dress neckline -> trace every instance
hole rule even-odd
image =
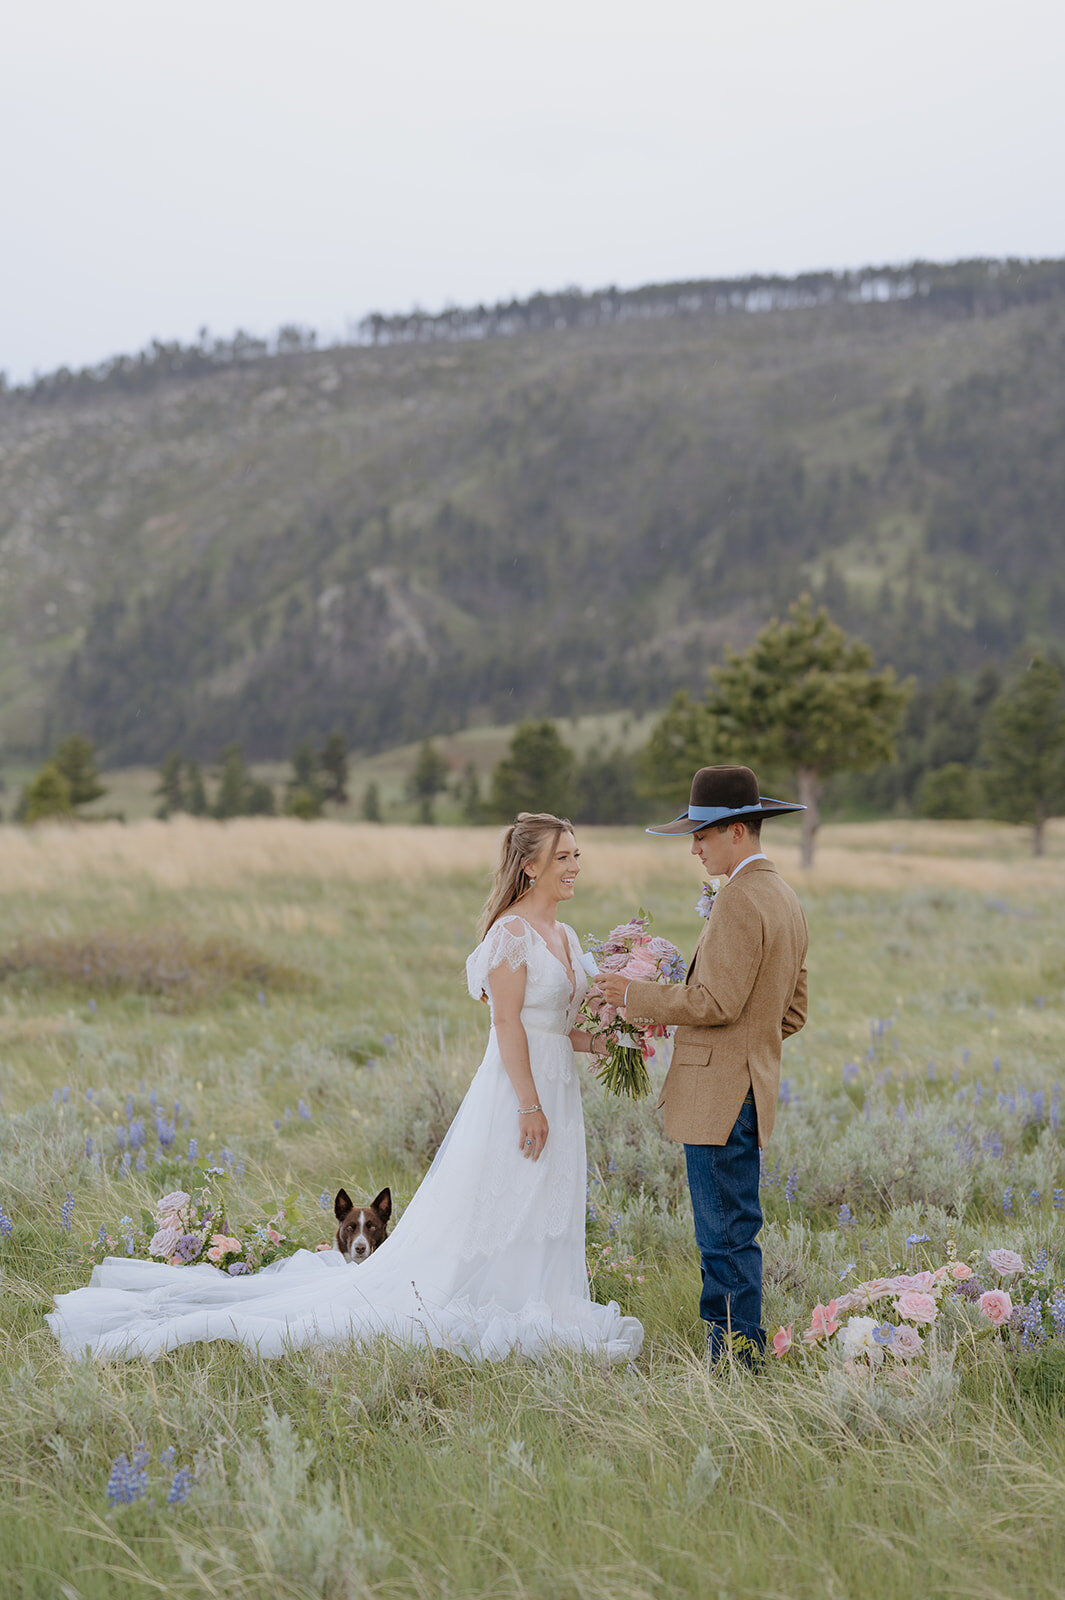
[[[545,938],[529,920],[516,911],[499,916],[493,927],[513,919],[522,921],[530,931],[544,946],[548,954],[568,976],[570,983],[569,1003],[572,1004],[577,992],[578,981],[571,953],[569,964],[563,962],[550,946]],[[569,925],[561,922],[555,924],[564,930],[567,949],[569,951]]]

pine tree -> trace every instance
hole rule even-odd
[[[66,779],[69,786],[71,806],[76,807],[90,803],[106,793],[106,788],[100,781],[95,765],[94,747],[90,740],[80,735],[72,735],[61,742],[55,752],[51,763]]]
[[[714,763],[712,749],[713,727],[705,704],[693,699],[686,690],[676,692],[666,711],[655,725],[638,761],[641,792],[649,799],[673,806],[679,812],[687,807],[692,777],[699,768]]]
[[[157,817],[165,819],[174,813],[185,809],[185,797],[182,779],[183,757],[179,752],[172,752],[164,760],[159,769],[159,782],[153,793],[161,798],[156,813]]]
[[[808,808],[802,814],[801,866],[812,866],[824,781],[835,772],[861,772],[893,759],[895,737],[909,694],[909,686],[897,683],[892,667],[874,674],[872,652],[862,640],[845,635],[822,608],[815,612],[807,595],[790,606],[787,620],[773,619],[743,656],[730,650],[724,665],[711,671],[710,734],[716,762],[733,760],[759,768],[795,773],[799,801]]]
[[[218,820],[244,815],[248,779],[243,755],[239,745],[233,744],[224,751],[218,791],[212,813]]]
[[[371,781],[364,790],[361,803],[361,811],[363,819],[368,822],[380,824],[383,820],[381,809],[379,788],[377,782]]]
[[[449,768],[431,740],[424,740],[421,746],[413,769],[408,780],[408,793],[419,802],[419,821],[424,824],[431,824],[435,821],[434,812],[435,797],[446,785]]]
[[[319,767],[325,775],[324,798],[338,805],[346,804],[349,798],[347,790],[349,766],[346,742],[341,732],[332,732],[324,741],[319,757]]]
[[[53,762],[43,765],[24,790],[17,807],[15,820],[29,824],[50,819],[70,818],[73,814],[73,801],[70,783],[66,775]]]
[[[1030,822],[1033,826],[1033,854],[1043,856],[1045,848],[1045,824],[1052,812],[1065,806],[1065,675],[1057,664],[1041,656],[1034,656],[1024,673],[992,702],[988,711],[983,753],[988,768],[985,781],[995,814],[1010,820]]]
[[[298,745],[291,758],[292,771],[287,781],[287,792],[284,809],[287,815],[295,815],[306,821],[322,815],[323,795],[318,780],[318,761],[310,740],[304,740]]]
[[[190,759],[186,768],[185,808],[190,815],[203,816],[208,815],[209,807],[201,770],[198,762]]]
[[[508,819],[523,811],[533,812],[544,811],[563,817],[567,815],[573,803],[574,758],[572,751],[564,744],[553,721],[546,719],[520,724],[511,739],[507,754],[494,768],[492,780],[492,809],[502,818]]]
[[[467,762],[455,785],[455,797],[459,804],[465,821],[474,826],[484,820],[479,776],[473,760]]]

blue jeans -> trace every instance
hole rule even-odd
[[[697,1242],[702,1266],[701,1316],[708,1325],[708,1346],[712,1361],[720,1359],[730,1335],[740,1335],[760,1352],[765,1349],[766,1335],[761,1323],[762,1253],[757,1240],[763,1221],[759,1198],[759,1158],[757,1116],[753,1094],[748,1093],[726,1145],[684,1145]],[[745,1346],[747,1358],[755,1353]]]

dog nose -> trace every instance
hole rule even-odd
[[[359,1239],[354,1242],[353,1249],[353,1254],[357,1257],[361,1258],[369,1253],[369,1245],[367,1241],[363,1239]]]

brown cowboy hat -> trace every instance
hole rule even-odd
[[[711,766],[700,769],[692,780],[689,805],[686,811],[671,822],[646,829],[648,833],[660,835],[691,834],[716,823],[753,816],[771,816],[807,809],[803,805],[761,797],[757,777],[747,766]]]

